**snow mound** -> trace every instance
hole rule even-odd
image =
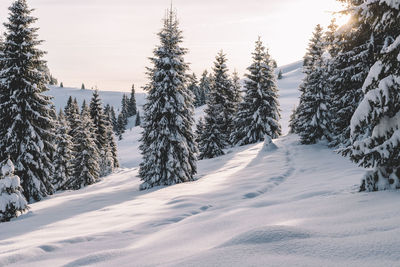
[[[233,238],[229,241],[223,244],[221,247],[250,244],[260,244],[277,242],[286,241],[297,239],[302,239],[309,238],[313,235],[309,231],[303,230],[295,227],[285,226],[269,226],[263,228],[252,230],[241,234]]]

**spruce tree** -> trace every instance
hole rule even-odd
[[[197,78],[194,72],[192,75],[188,75],[188,88],[192,93],[194,96],[194,106],[197,107],[198,107],[202,105],[202,95],[199,88]]]
[[[283,74],[281,69],[280,68],[277,79],[279,80],[283,79]]]
[[[141,118],[140,113],[141,112],[137,111],[135,123],[135,126],[140,126],[141,124]]]
[[[73,149],[73,145],[72,138],[69,134],[69,127],[66,119],[64,113],[60,110],[58,117],[58,120],[56,132],[56,141],[55,143],[56,147],[56,151],[54,161],[55,172],[52,181],[55,190],[59,190],[63,188],[64,184],[72,177],[72,171]]]
[[[9,221],[13,218],[17,217],[28,209],[27,201],[21,192],[22,188],[20,185],[20,178],[14,174],[15,169],[13,164],[11,160],[7,159],[1,164],[0,175],[0,222],[5,222]]]
[[[332,67],[332,74],[329,80],[332,90],[332,98],[331,111],[333,115],[331,120],[332,124],[333,139],[330,145],[345,148],[350,145],[350,122],[351,118],[363,97],[362,87],[370,69],[374,63],[375,55],[379,47],[375,46],[377,36],[373,37],[371,25],[361,20],[361,11],[359,7],[361,3],[356,3],[356,1],[349,1],[349,5],[345,12],[351,16],[350,22],[341,30],[336,40],[339,52],[332,60],[331,69]],[[348,150],[342,149],[343,154],[347,154]]]
[[[235,115],[237,113],[239,105],[242,100],[241,91],[241,85],[239,76],[236,70],[235,70],[232,75],[232,82],[233,98],[233,102],[235,111]]]
[[[197,149],[192,130],[193,120],[193,96],[186,86],[186,74],[188,66],[183,59],[188,50],[181,47],[182,33],[178,26],[178,21],[174,13],[171,9],[164,20],[164,26],[158,35],[161,44],[154,51],[154,55],[151,59],[153,66],[147,70],[150,81],[146,87],[148,93],[147,102],[144,107],[144,115],[143,130],[140,147],[143,157],[139,173],[143,183],[140,188],[147,189],[155,186],[168,185],[192,181],[196,172],[196,157]]]
[[[281,127],[279,123],[280,115],[278,99],[278,91],[275,78],[274,68],[272,64],[272,59],[259,38],[256,43],[255,51],[253,53],[253,62],[248,69],[249,74],[246,74],[247,79],[245,82],[245,96],[239,107],[239,111],[234,123],[236,128],[232,136],[232,143],[236,145],[244,145],[256,143],[264,140],[266,135],[275,140],[281,135]]]
[[[95,131],[93,123],[90,116],[90,111],[88,105],[82,106],[81,119],[76,130],[76,141],[74,145],[73,176],[64,185],[64,189],[73,190],[77,190],[89,185],[96,183],[99,179],[100,168],[99,163],[99,155],[96,143],[95,144],[94,135]]]
[[[60,88],[63,88],[64,87],[63,82],[60,82]]]
[[[292,134],[297,134],[298,132],[298,130],[296,126],[298,124],[297,121],[297,109],[295,105],[292,110],[292,112],[290,116],[289,123],[289,133]]]
[[[85,86],[84,83],[82,83],[81,88],[81,90],[85,90]]]
[[[136,86],[132,85],[131,94],[129,100],[128,109],[128,113],[129,117],[135,116],[137,112],[136,102],[135,93],[135,87]]]
[[[208,74],[207,70],[205,70],[202,74],[201,79],[200,77],[199,88],[201,103],[201,105],[205,105],[209,95],[211,91],[211,80]]]
[[[120,141],[121,139],[122,141],[123,137],[124,132],[125,134],[126,128],[127,123],[125,115],[122,113],[121,112],[118,116],[117,121],[116,134],[118,137]]]
[[[325,44],[323,36],[323,31],[319,24],[317,26],[310,42],[304,63],[304,72],[306,75],[300,87],[301,94],[299,107],[297,109],[297,118],[295,127],[298,131],[302,144],[313,144],[321,140],[331,140],[330,117],[329,107],[330,95],[329,87],[327,85],[325,73],[326,67],[326,61],[323,56],[325,51]]]
[[[400,188],[400,132],[399,128],[400,114],[400,63],[399,59],[400,49],[400,3],[396,1],[386,1],[370,0],[362,5],[362,19],[365,24],[370,24],[373,30],[373,35],[384,42],[379,44],[381,48],[375,62],[371,68],[363,86],[364,97],[351,119],[351,145],[350,158],[359,165],[368,168],[373,168],[364,177],[360,190],[373,191]]]
[[[78,104],[76,98],[72,100],[72,97],[70,97],[64,110],[66,119],[68,123],[69,128],[69,132],[68,133],[72,138],[73,139],[75,143],[76,141],[76,135],[78,126],[80,122],[80,113]]]
[[[102,104],[97,90],[93,92],[93,96],[90,103],[90,115],[93,123],[94,129],[94,139],[98,150],[99,156],[100,176],[104,176],[109,174],[114,170],[113,156],[111,152],[110,141],[113,142],[110,138],[113,138],[111,133],[108,132],[112,130],[111,129],[106,117],[103,112]]]
[[[51,183],[51,177],[54,169],[51,160],[51,155],[54,148],[52,141],[54,137],[53,129],[54,123],[50,115],[51,98],[42,93],[47,91],[45,75],[42,71],[45,62],[41,59],[44,53],[37,48],[41,43],[37,38],[37,29],[31,26],[37,19],[31,16],[31,11],[24,0],[15,0],[9,9],[10,13],[8,22],[4,24],[6,30],[2,61],[3,68],[0,73],[0,161],[4,161],[10,156],[11,161],[15,163],[17,176],[21,178],[24,195],[29,202],[38,201],[53,193],[54,189]]]
[[[196,123],[196,129],[195,134],[196,138],[195,140],[197,144],[200,144],[202,136],[204,132],[205,127],[204,120],[205,119],[201,118],[198,121],[197,125]],[[200,146],[199,149],[200,153],[201,152],[200,150]]]
[[[221,50],[216,57],[213,70],[214,71],[212,84],[211,88],[213,96],[212,97],[213,99],[209,102],[213,105],[216,105],[216,110],[212,111],[217,116],[216,121],[218,125],[217,126],[222,134],[220,137],[222,139],[221,143],[228,145],[230,144],[230,136],[232,132],[233,128],[233,119],[235,115],[235,95],[233,89],[232,83],[229,77],[228,73],[228,69],[226,64],[227,60],[225,54]]]

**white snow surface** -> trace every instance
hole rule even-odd
[[[357,193],[358,186],[364,171],[322,145],[300,146],[297,135],[289,135],[275,140],[270,144],[261,143],[227,150],[226,156],[198,162],[198,181],[167,187],[160,187],[145,191],[139,191],[140,180],[137,175],[140,158],[137,147],[141,129],[137,127],[126,132],[123,141],[119,142],[120,156],[123,168],[96,184],[74,192],[62,192],[32,205],[30,211],[11,222],[0,224],[0,266],[345,266],[398,266],[400,259],[400,210],[398,206],[400,195],[395,191],[372,193]],[[286,133],[288,116],[298,97],[297,87],[302,77],[300,69],[294,69],[284,74],[284,79],[279,82],[284,129]],[[203,115],[202,108],[196,111],[196,119]]]

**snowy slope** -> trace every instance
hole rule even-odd
[[[357,193],[357,186],[364,171],[322,145],[305,146],[299,145],[297,136],[286,136],[274,141],[277,147],[267,149],[260,144],[231,149],[228,154],[216,159],[200,161],[198,178],[195,182],[138,192],[140,182],[136,175],[139,158],[137,147],[140,130],[135,128],[125,134],[125,140],[118,145],[124,150],[121,156],[125,161],[125,168],[96,184],[75,192],[64,192],[32,205],[30,212],[9,223],[0,224],[0,266],[270,266],[397,266],[400,259],[398,248],[400,244],[400,211],[397,206],[400,199],[399,192]],[[295,68],[281,82],[281,99],[283,109],[297,101],[295,92],[301,76]],[[196,117],[201,116],[202,111],[198,109]]]
[[[84,99],[88,104],[92,98],[93,90],[87,89],[83,90],[75,88],[62,88],[55,86],[49,86],[50,90],[45,93],[53,97],[53,102],[57,110],[64,108],[66,104],[69,97],[77,98],[78,104],[81,105]],[[121,101],[124,94],[130,95],[130,92],[105,91],[99,91],[100,97],[104,105],[108,104],[114,107],[117,112],[121,106]],[[145,93],[136,93],[135,95],[137,103],[140,106],[144,104],[145,100]]]

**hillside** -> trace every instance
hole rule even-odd
[[[62,88],[55,86],[50,86],[50,90],[45,94],[53,97],[53,102],[57,110],[64,108],[67,102],[69,95],[77,99],[79,105],[81,105],[84,99],[88,104],[92,98],[93,90],[87,89],[83,90],[75,88]],[[98,91],[104,105],[108,104],[113,107],[117,112],[121,106],[121,101],[124,94],[130,95],[130,92],[106,91]],[[136,93],[135,95],[137,103],[140,106],[144,104],[145,100],[145,93]]]
[[[119,144],[121,160],[124,168],[96,184],[79,191],[59,193],[43,201],[31,205],[30,212],[0,227],[0,266],[220,266],[397,266],[399,260],[398,247],[400,243],[399,230],[400,212],[397,206],[400,197],[397,192],[357,193],[357,186],[365,170],[358,168],[323,145],[301,146],[296,135],[288,135],[274,141],[275,146],[264,147],[262,143],[227,150],[227,155],[218,158],[199,162],[198,181],[145,191],[139,191],[138,164],[141,160],[137,149],[140,128],[133,128]],[[284,79],[279,81],[283,128],[286,133],[290,113],[298,98],[298,86],[302,77],[300,63],[297,68],[291,67],[284,75]],[[203,112],[201,108],[196,111],[196,118],[202,116]]]

